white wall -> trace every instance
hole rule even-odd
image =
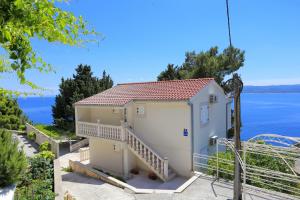
[[[100,123],[104,124],[120,126],[121,124],[121,122],[119,121],[123,120],[123,108],[115,107],[100,107],[94,106],[90,107],[86,106],[79,107],[81,106],[76,106],[77,110],[77,115],[76,120],[81,121],[96,123],[98,119],[99,121],[100,119]],[[117,110],[117,112],[113,112],[113,110]]]
[[[226,111],[227,107],[226,104],[228,100],[225,95],[221,87],[219,86],[214,81],[208,85],[203,89],[195,96],[190,100],[193,105],[193,132],[194,142],[193,147],[195,153],[214,153],[215,149],[215,145],[210,147],[209,143],[209,138],[214,135],[216,135],[220,138],[226,137]],[[209,122],[203,126],[200,122],[200,109],[201,105],[205,105],[206,103],[209,107]],[[209,101],[209,94],[213,94],[217,96],[217,102],[210,104]]]
[[[185,102],[153,102],[145,101],[143,102],[139,101],[129,106],[132,110],[129,112],[128,123],[133,125],[134,133],[140,137],[143,141],[158,153],[161,157],[168,157],[170,166],[179,174],[183,176],[190,176],[191,170],[191,121],[191,113],[190,106]],[[136,111],[136,107],[139,105],[143,105],[145,109],[145,114],[141,117],[137,116]],[[183,130],[188,129],[188,136],[183,136]]]
[[[105,171],[111,172],[115,174],[123,175],[123,152],[122,145],[120,142],[107,140],[105,139],[92,138],[91,137],[89,147],[90,145],[90,162],[92,166],[97,168],[102,169]],[[114,151],[114,145],[118,145],[119,149],[118,151]]]

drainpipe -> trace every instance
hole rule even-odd
[[[190,106],[191,112],[191,167],[192,169],[190,170],[193,170],[193,165],[194,167],[193,163],[194,165],[193,161],[194,145],[194,121],[193,110],[193,106],[192,102],[189,101],[188,104]]]

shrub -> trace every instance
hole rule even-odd
[[[49,179],[49,180],[53,179],[53,173],[54,175],[53,166],[53,161],[43,157],[37,156],[30,159],[30,171],[32,174],[32,179],[40,179],[44,180]]]
[[[24,125],[20,125],[19,128],[20,131],[25,131],[26,130],[26,126]]]
[[[69,172],[73,172],[73,170],[69,165],[68,167],[64,167],[63,166],[62,171]]]
[[[43,151],[47,151],[51,150],[51,144],[47,141],[43,142],[39,147],[39,151],[41,152]]]
[[[51,185],[48,180],[44,180],[36,179],[38,180],[33,180],[31,185],[27,186],[22,186],[17,188],[15,194],[15,199],[20,200],[27,200],[31,199],[40,200],[54,200],[55,198],[55,193],[52,191],[53,189],[52,183]]]
[[[35,140],[36,138],[36,133],[33,131],[32,131],[28,133],[28,138],[31,140]]]
[[[15,199],[20,200],[27,200],[31,199],[40,200],[54,200],[55,194],[53,191],[54,182],[54,178],[53,161],[50,159],[39,156],[34,157],[29,159],[29,166],[27,169],[26,175],[22,176],[22,177],[17,186],[15,194]]]
[[[153,172],[149,172],[148,177],[148,178],[152,180],[156,180],[157,179],[157,175]]]
[[[139,170],[136,168],[134,168],[130,170],[130,174],[131,173],[136,175],[139,174]]]
[[[50,160],[54,160],[55,158],[55,154],[53,152],[49,151],[42,151],[40,152],[35,156],[40,157]]]
[[[0,130],[0,188],[3,187],[16,183],[20,178],[22,175],[26,170],[27,166],[27,162],[26,157],[23,151],[18,149],[18,142],[12,138],[12,134],[9,132],[4,130]]]
[[[219,170],[219,177],[228,180],[233,180],[233,176],[232,173],[234,169],[234,164],[232,163],[230,163],[234,161],[234,156],[232,152],[231,151],[228,151],[224,152],[219,152],[218,157],[219,157]],[[217,173],[216,169],[217,167],[217,160],[212,158],[208,160],[208,167],[209,165],[208,174],[211,175],[216,175]],[[220,162],[220,161],[226,160],[229,162]]]

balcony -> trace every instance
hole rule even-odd
[[[125,141],[125,134],[124,130],[122,126],[115,126],[97,123],[93,123],[87,122],[77,121],[76,124],[76,133],[78,136],[85,137],[95,137],[112,140],[121,141]]]

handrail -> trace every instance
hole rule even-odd
[[[169,173],[168,168],[169,168],[168,164],[168,160],[167,158],[163,158],[150,147],[146,144],[135,134],[128,128],[125,128],[126,136],[127,143],[130,149],[136,153],[149,167],[153,169],[156,174],[162,179],[165,181],[168,179]]]
[[[122,126],[118,126],[108,125],[104,124],[87,122],[77,121],[76,127],[78,128],[78,135],[86,136],[99,137],[101,138],[114,140],[123,141],[125,137],[123,136],[124,134],[122,130]]]
[[[139,142],[143,144],[145,147],[151,150],[151,152],[161,159],[164,160],[164,158],[163,158],[151,148],[146,144],[135,134],[128,128],[126,128],[126,131],[130,133],[130,135],[133,135],[138,141],[139,139]]]
[[[85,139],[84,139],[72,145],[71,143],[70,148],[70,152],[71,152],[75,151],[84,146],[89,144],[89,139],[87,138]]]
[[[122,126],[118,126],[105,124],[99,123],[86,122],[82,121],[77,121],[78,124],[80,124],[93,125],[98,126],[99,125],[103,127],[114,128],[122,128]]]

